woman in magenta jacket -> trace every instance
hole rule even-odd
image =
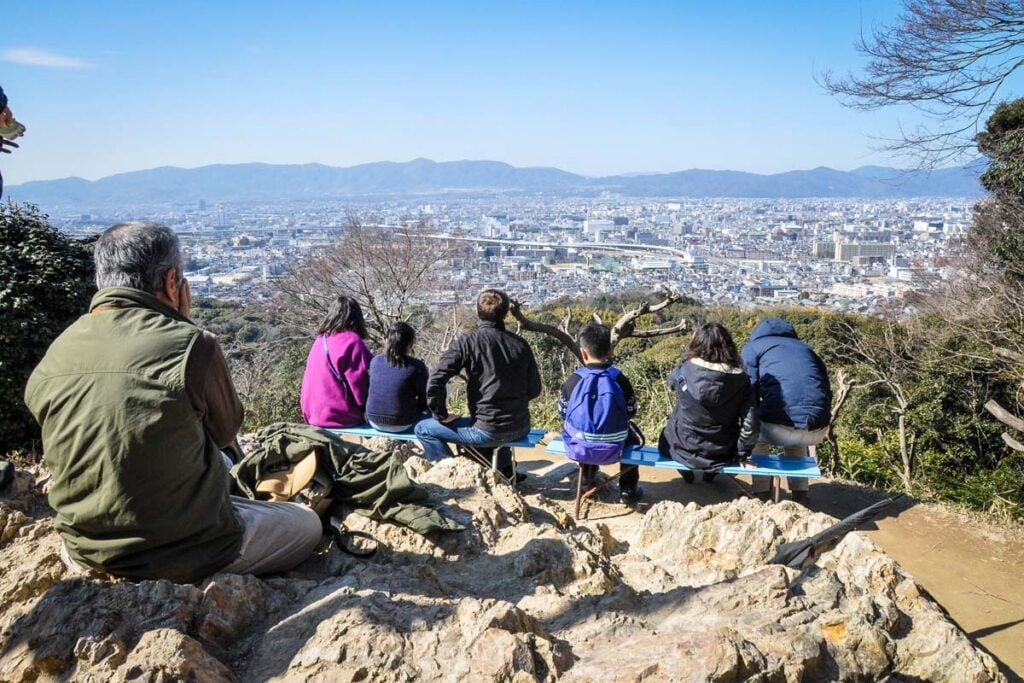
[[[330,428],[345,428],[363,423],[369,383],[368,371],[372,354],[365,344],[366,328],[361,308],[355,300],[345,296],[339,296],[316,331],[317,336],[309,352],[304,374],[300,401],[305,421],[311,425]]]

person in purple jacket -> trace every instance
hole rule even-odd
[[[368,372],[372,354],[365,344],[366,328],[363,314],[358,302],[346,296],[339,296],[316,330],[317,336],[309,352],[303,379],[300,402],[305,420],[310,425],[329,428],[344,428],[364,423],[364,409],[367,401],[369,378]]]

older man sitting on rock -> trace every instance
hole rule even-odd
[[[95,244],[97,292],[87,312],[54,341],[28,381],[24,400],[42,427],[45,461],[53,477],[49,496],[69,566],[96,570],[120,577],[195,582],[217,571],[258,574],[287,570],[308,557],[318,544],[323,530],[318,516],[308,508],[294,504],[251,501],[229,495],[227,466],[221,450],[234,442],[244,417],[221,350],[214,337],[189,321],[191,298],[176,234],[155,223],[124,223],[108,229]]]

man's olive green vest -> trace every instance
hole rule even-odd
[[[229,501],[227,471],[217,446],[205,433],[185,391],[186,360],[201,331],[179,313],[149,294],[130,288],[104,288],[92,299],[91,312],[81,317],[54,341],[30,378],[26,390],[26,403],[42,427],[45,459],[53,480],[48,500],[57,513],[56,524],[71,557],[81,565],[136,579],[165,578],[181,582],[197,581],[230,563],[239,553],[243,528]]]

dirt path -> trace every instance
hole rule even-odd
[[[941,604],[972,640],[995,657],[1010,680],[1024,680],[1024,534],[992,526],[934,505],[912,501],[891,508],[863,532],[895,559]],[[642,514],[646,506],[661,500],[710,504],[727,501],[738,495],[735,487],[721,477],[709,484],[700,482],[688,485],[674,472],[644,467],[641,476],[646,498],[636,513],[618,504],[610,491],[590,509],[589,519],[607,523],[613,531],[626,532],[636,523],[635,515]],[[840,518],[885,497],[875,490],[841,483],[824,482],[811,485],[812,509]],[[543,492],[571,509],[575,490],[575,465],[537,450],[517,452],[521,471],[565,470],[559,490]],[[614,466],[604,470],[614,474]]]

